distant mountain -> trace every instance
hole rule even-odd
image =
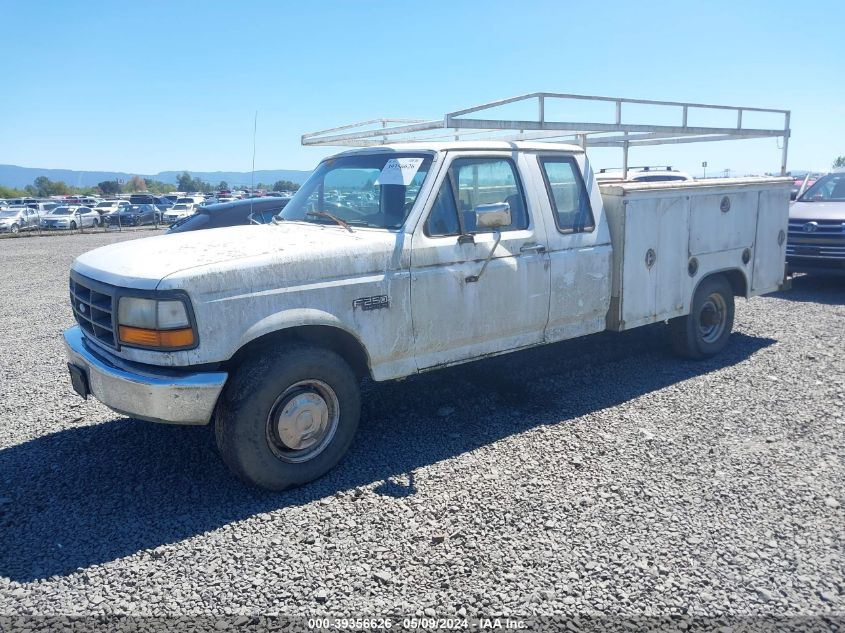
[[[45,176],[53,181],[62,181],[71,186],[80,187],[96,186],[100,181],[121,179],[127,181],[134,175],[175,184],[180,171],[167,171],[152,175],[99,171],[80,171],[60,169],[48,169],[24,167],[12,165],[0,165],[0,185],[16,188],[22,188],[30,184],[39,176]],[[201,179],[214,185],[224,180],[231,186],[248,186],[253,180],[252,172],[199,172],[189,171],[192,177]],[[254,183],[272,184],[279,180],[287,180],[302,184],[309,175],[311,171],[289,170],[257,170],[254,175]]]

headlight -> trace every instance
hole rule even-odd
[[[179,300],[161,300],[131,297],[121,297],[118,306],[118,319],[119,339],[121,343],[132,346],[162,349],[184,349],[193,347],[197,341],[185,301]]]

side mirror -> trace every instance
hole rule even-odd
[[[496,203],[478,205],[474,210],[476,218],[476,224],[477,228],[496,229],[508,226],[512,224],[512,219],[510,207],[507,202],[500,202]]]

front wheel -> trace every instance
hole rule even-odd
[[[222,459],[233,472],[247,482],[269,490],[281,490],[301,485],[317,479],[337,464],[348,450],[357,428],[360,415],[359,381],[347,363],[333,351],[311,345],[291,344],[256,352],[245,360],[235,372],[222,395],[215,421],[215,436]]]
[[[17,224],[12,224],[10,228],[10,232],[14,234],[18,234],[20,231],[20,226]]]
[[[75,230],[77,229],[77,225],[76,222],[72,221],[70,224],[70,230]]]
[[[679,355],[693,359],[703,359],[714,355],[721,351],[726,345],[732,330],[735,309],[733,291],[731,285],[723,275],[715,275],[701,282],[693,298],[690,314],[670,320],[670,331],[673,348]]]

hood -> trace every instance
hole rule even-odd
[[[831,201],[829,202],[796,202],[791,205],[789,211],[789,218],[792,220],[838,220],[845,222],[845,201]]]
[[[266,281],[269,285],[304,280],[313,281],[341,276],[385,270],[398,265],[397,244],[401,245],[404,234],[370,230],[357,230],[351,233],[340,227],[290,222],[277,225],[246,225],[164,235],[117,243],[85,253],[75,260],[72,268],[81,274],[112,285],[141,289],[180,288],[190,279],[205,278],[204,286],[211,284],[222,290],[242,291],[245,284],[251,287]],[[234,275],[234,279],[226,280],[225,275]]]

